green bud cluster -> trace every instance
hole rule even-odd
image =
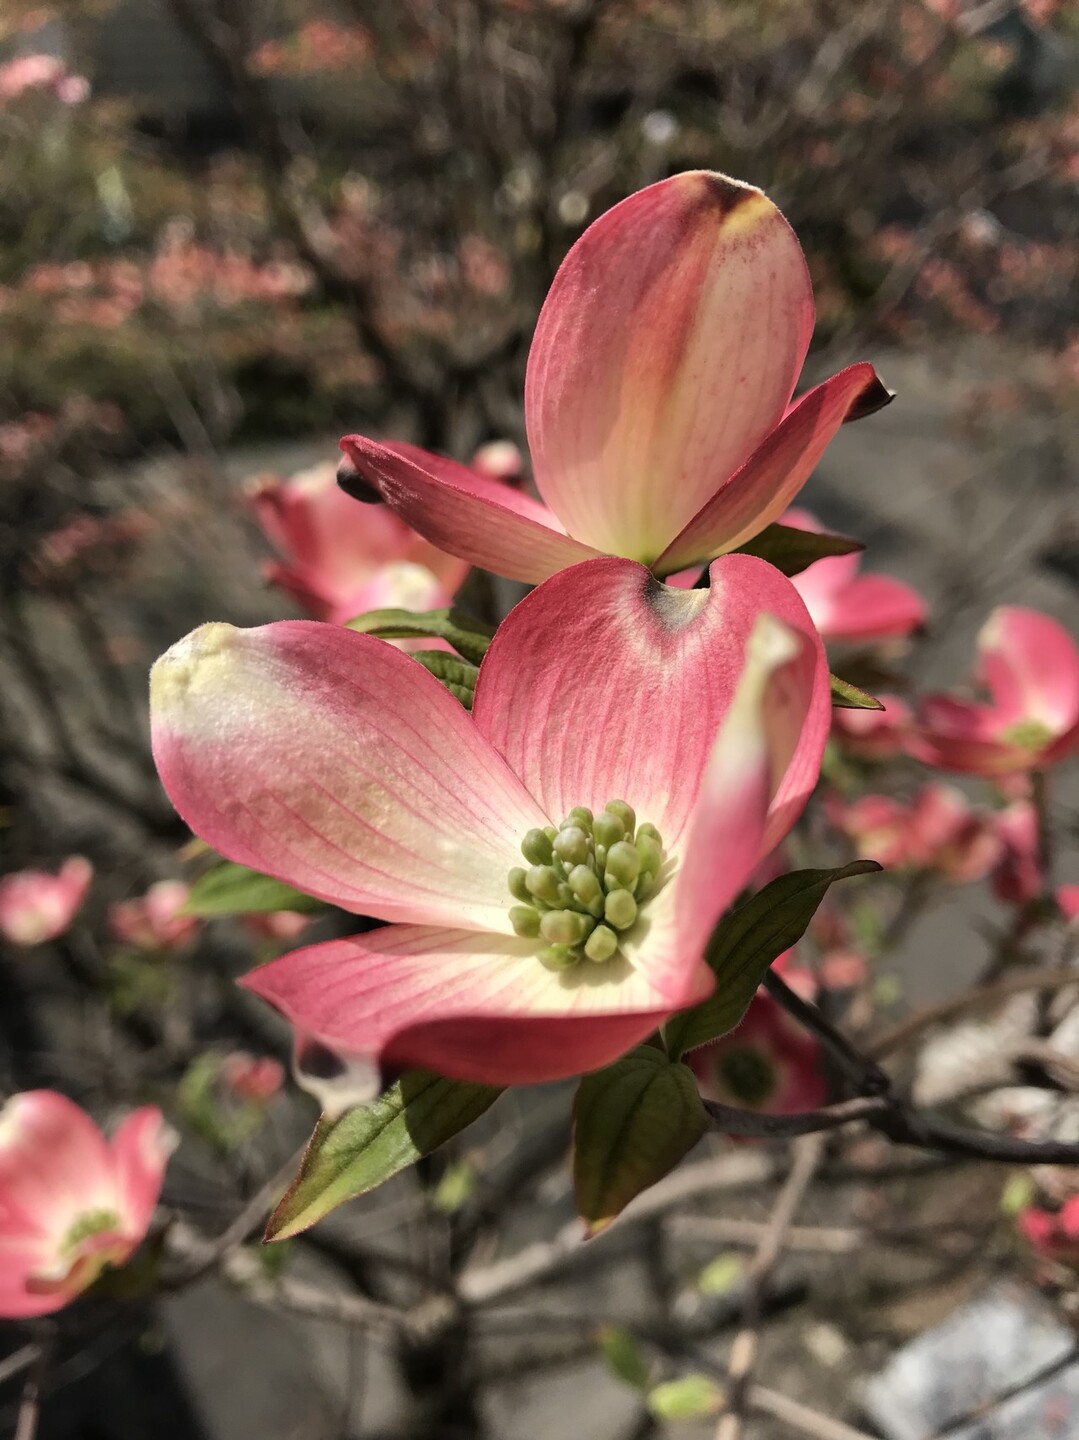
[[[519,848],[529,867],[513,867],[507,876],[508,888],[517,902],[508,915],[517,935],[539,940],[538,958],[553,971],[567,970],[584,960],[602,964],[618,955],[622,936],[634,927],[642,904],[654,889],[663,858],[662,838],[653,824],[638,824],[633,808],[622,800],[611,800],[597,815],[585,807],[574,807],[558,827],[529,830]]]

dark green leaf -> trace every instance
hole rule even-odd
[[[205,918],[282,911],[308,911],[321,908],[324,903],[277,880],[225,859],[196,879],[180,913]]]
[[[833,707],[878,710],[882,710],[886,707],[880,700],[833,674],[829,674]]]
[[[673,1017],[664,1028],[669,1053],[675,1057],[730,1032],[739,1022],[773,961],[802,937],[831,883],[850,877],[879,871],[882,867],[873,860],[859,860],[840,868],[801,870],[780,876],[720,920],[709,941],[704,957],[718,978],[714,993],[700,1004]]]
[[[738,548],[738,552],[756,556],[768,562],[788,576],[798,574],[819,559],[862,551],[865,547],[862,543],[847,537],[804,530],[774,522]]]
[[[476,682],[479,672],[477,666],[445,651],[424,650],[412,652],[412,657],[432,673],[462,704],[467,709],[471,711]]]
[[[266,1239],[283,1240],[302,1232],[342,1203],[370,1190],[444,1144],[485,1112],[501,1092],[493,1087],[448,1080],[420,1070],[409,1072],[372,1104],[352,1109],[332,1122],[323,1118],[315,1129],[296,1178],[268,1222]]]
[[[574,1163],[578,1211],[594,1234],[611,1222],[636,1195],[668,1173],[698,1140],[708,1124],[692,1072],[684,1065],[671,1062],[661,1049],[647,1045],[637,1048],[612,1065],[582,1079],[575,1098]]]
[[[464,659],[479,665],[495,632],[493,628],[453,608],[419,613],[401,609],[379,609],[357,616],[348,622],[348,628],[384,639],[413,638],[437,638],[447,641]]]

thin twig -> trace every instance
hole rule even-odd
[[[23,1390],[13,1440],[35,1440],[40,1418],[41,1399],[45,1378],[52,1352],[52,1335],[38,1344]]]
[[[759,1347],[759,1334],[765,1289],[783,1248],[787,1235],[824,1154],[824,1140],[819,1135],[798,1139],[793,1148],[793,1161],[790,1172],[779,1193],[769,1221],[745,1276],[746,1291],[742,1326],[733,1343],[729,1365],[729,1385],[724,1412],[715,1431],[715,1440],[740,1440]]]
[[[29,1367],[37,1360],[41,1348],[39,1344],[32,1342],[25,1345],[0,1362],[0,1385],[17,1376]]]
[[[1052,966],[1027,971],[986,984],[975,985],[946,999],[927,1006],[883,1034],[869,1045],[868,1052],[871,1058],[879,1060],[904,1047],[927,1029],[968,1009],[1001,1001],[1014,995],[1036,990],[1047,991],[1063,989],[1072,984],[1079,985],[1079,968]]]
[[[754,1385],[749,1392],[747,1408],[770,1416],[812,1440],[874,1440],[867,1432],[853,1428],[767,1387]]]

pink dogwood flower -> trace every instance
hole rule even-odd
[[[733,550],[779,517],[802,487],[840,424],[878,409],[891,398],[868,363],[852,365],[791,402],[815,324],[812,288],[801,247],[786,220],[759,189],[714,173],[694,170],[648,186],[600,216],[572,247],[557,273],[538,320],[528,360],[524,401],[532,472],[543,503],[482,478],[452,460],[411,447],[382,445],[357,434],[342,439],[341,447],[363,482],[432,543],[498,574],[533,584],[572,564],[604,554],[634,558],[664,577]]]
[[[878,760],[888,759],[903,753],[906,745],[906,734],[912,720],[911,709],[901,697],[883,694],[877,697],[884,706],[883,710],[835,707],[831,723],[833,734],[845,752],[859,758]]]
[[[93,877],[93,867],[83,856],[73,856],[65,860],[57,874],[31,869],[17,872],[0,879],[0,935],[12,944],[29,947],[54,939],[65,931],[84,902]]]
[[[165,880],[153,884],[144,895],[113,904],[108,911],[108,925],[113,936],[126,944],[147,952],[160,952],[178,950],[189,944],[200,928],[201,922],[197,917],[180,914],[190,895],[190,887],[182,881]]]
[[[697,1079],[702,1097],[721,1104],[779,1114],[814,1110],[824,1103],[827,1093],[818,1041],[794,1022],[770,994],[762,990],[754,996],[741,1023],[730,1033],[691,1052],[686,1058]]]
[[[977,684],[989,694],[988,703],[941,694],[925,697],[918,708],[918,722],[908,738],[909,753],[935,767],[992,778],[1029,771],[1062,760],[1079,745],[1079,646],[1057,622],[1036,611],[1015,607],[1001,607],[994,611],[978,636]]]
[[[927,612],[925,601],[912,587],[887,575],[874,573],[860,575],[861,555],[853,553],[820,559],[791,579],[824,639],[854,643],[865,643],[906,636],[924,624]],[[791,508],[780,517],[780,523],[802,530],[823,534],[824,528],[812,514],[804,509]]]
[[[224,1056],[221,1063],[220,1076],[221,1082],[234,1097],[252,1104],[265,1105],[281,1091],[284,1081],[284,1067],[277,1059],[267,1056],[256,1056],[244,1051],[234,1051]]]
[[[1072,1196],[1056,1213],[1030,1205],[1016,1216],[1016,1224],[1019,1231],[1038,1254],[1063,1264],[1079,1267],[1079,1196]]]
[[[867,794],[847,805],[832,795],[826,803],[831,820],[851,838],[859,854],[875,859],[887,868],[905,868],[934,870],[955,884],[971,883],[985,876],[1000,858],[1002,845],[990,818],[970,805],[965,796],[953,787],[934,783],[923,786],[909,805],[887,795]]]
[[[156,664],[151,682],[154,747],[159,773],[180,815],[218,851],[342,907],[390,922],[382,929],[297,950],[250,973],[244,983],[284,1013],[300,1035],[368,1067],[424,1066],[454,1078],[503,1085],[563,1078],[605,1065],[651,1033],[667,1016],[705,996],[715,982],[701,954],[712,925],[801,811],[819,773],[830,711],[826,664],[819,638],[789,581],[754,557],[731,556],[712,564],[710,589],[685,592],[663,587],[635,562],[605,558],[561,573],[524,599],[502,624],[482,662],[471,715],[422,666],[380,641],[339,628],[289,621],[249,631],[207,625],[180,642]]]
[[[266,563],[266,573],[271,582],[287,592],[310,616],[340,624],[367,610],[396,607],[423,611],[445,607],[467,573],[468,564],[437,550],[387,508],[359,506],[338,488],[333,465],[318,465],[283,481],[265,477],[254,486],[252,499],[262,530],[284,558]]]
[[[175,1139],[155,1107],[145,1107],[127,1115],[109,1142],[81,1107],[55,1091],[41,1090],[17,1094],[0,1109],[0,1316],[25,1319],[61,1309],[96,1280],[106,1266],[123,1266],[147,1233]]]

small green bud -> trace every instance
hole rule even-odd
[[[554,869],[548,865],[534,864],[527,873],[526,883],[529,894],[538,898],[553,906],[560,906],[560,884],[558,876]]]
[[[563,828],[571,824],[590,834],[593,822],[593,812],[587,807],[579,806],[572,809],[563,824]]]
[[[610,800],[605,807],[606,812],[616,815],[622,822],[627,837],[633,837],[636,821],[635,811],[628,803],[622,800]]]
[[[639,877],[633,890],[634,897],[639,901],[647,897],[654,889],[655,877],[650,871],[644,870]]]
[[[614,931],[604,925],[598,925],[589,937],[584,946],[584,952],[588,959],[596,963],[606,962],[614,956],[618,949],[618,938]]]
[[[595,863],[598,871],[602,871],[605,867],[608,847],[605,845],[596,844],[595,849]]]
[[[583,942],[585,917],[575,910],[552,910],[543,916],[539,928],[542,938],[549,943],[577,946]]]
[[[512,867],[508,874],[508,887],[512,896],[523,902],[528,903],[532,898],[526,882],[527,878],[526,871],[521,867]]]
[[[631,842],[623,840],[615,843],[608,850],[605,866],[604,882],[608,890],[619,888],[632,889],[641,870],[641,859],[636,848]]]
[[[608,847],[623,839],[625,835],[625,828],[622,821],[618,816],[607,811],[602,811],[593,821],[593,833],[597,846],[601,845]]]
[[[552,858],[552,845],[551,840],[542,829],[535,828],[528,831],[521,844],[521,851],[524,857],[534,866],[549,865]]]
[[[589,837],[584,830],[574,825],[561,829],[554,842],[554,852],[566,865],[573,866],[585,864],[590,856]]]
[[[548,826],[543,827],[543,833],[552,843],[558,833],[556,827],[548,825]]]
[[[648,822],[644,822],[638,828],[636,834],[636,838],[639,843],[642,837],[648,836],[655,840],[658,844],[662,845],[661,835],[656,826]]]
[[[568,883],[577,902],[585,907],[593,915],[599,917],[603,912],[604,893],[597,876],[590,866],[582,864],[574,867],[569,873]]]
[[[662,849],[660,843],[650,835],[643,835],[638,834],[635,848],[639,856],[641,870],[654,875],[658,873],[662,863]]]
[[[605,902],[604,915],[608,923],[618,930],[627,930],[635,923],[637,916],[637,903],[627,889],[617,889],[608,894]]]
[[[515,933],[520,937],[535,938],[540,934],[541,925],[539,912],[532,905],[520,905],[511,907],[509,914],[509,918]]]
[[[559,972],[572,968],[580,958],[579,953],[574,947],[558,944],[549,944],[541,947],[538,953],[539,960],[548,970]]]

